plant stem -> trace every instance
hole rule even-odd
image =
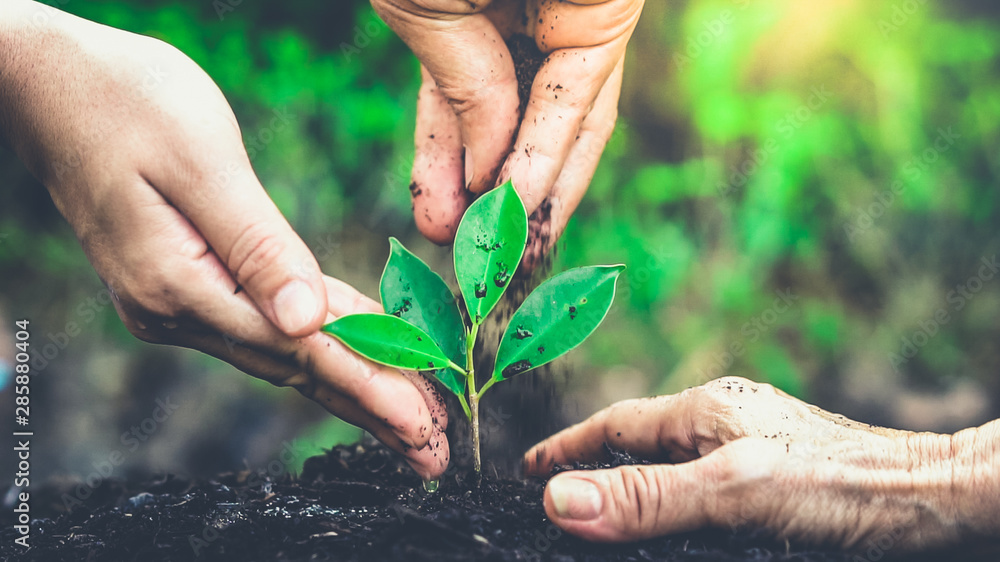
[[[478,475],[481,471],[480,442],[479,421],[479,398],[473,387],[470,386],[470,398],[471,420],[472,442],[474,457],[474,469]]]
[[[498,381],[491,377],[483,386],[478,392],[478,396],[481,398],[490,387]]]
[[[460,394],[458,396],[460,403],[467,418],[471,420],[471,413],[470,408],[465,396]]]
[[[468,413],[471,424],[473,455],[474,453],[474,468],[478,475],[481,471],[480,443],[479,420],[479,396],[476,390],[476,384],[473,353],[479,325],[474,323],[467,339],[467,386],[469,398],[469,409]]]

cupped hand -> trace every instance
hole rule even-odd
[[[146,341],[190,347],[209,353],[275,385],[293,387],[345,420],[362,427],[405,456],[423,478],[436,477],[446,469],[449,452],[443,430],[448,420],[439,396],[425,379],[366,362],[318,330],[324,322],[348,313],[380,310],[378,304],[347,285],[322,274],[313,255],[270,200],[251,167],[234,114],[216,85],[192,60],[160,41],[101,26],[31,2],[13,2],[14,11],[0,18],[0,102],[4,135],[29,167],[48,188],[55,203],[73,227],[95,269],[110,290],[119,315],[132,333]]]
[[[950,436],[904,432],[870,426],[835,415],[791,397],[771,386],[728,376],[675,395],[620,402],[534,446],[524,457],[526,474],[546,475],[555,464],[602,460],[607,454],[605,445],[661,464],[559,473],[548,482],[544,500],[549,519],[571,533],[593,541],[612,542],[636,540],[705,528],[764,529],[781,539],[886,554],[940,547],[975,537],[996,536],[1000,529],[995,518],[1000,509],[1000,429],[996,423]]]
[[[372,0],[373,7],[410,47],[422,63],[423,83],[417,105],[416,150],[411,186],[416,224],[429,239],[443,244],[451,241],[471,194],[479,194],[512,178],[530,214],[542,209],[532,220],[537,239],[554,244],[588,187],[616,119],[625,49],[642,10],[642,0]],[[518,87],[514,64],[504,41],[516,32],[531,37],[547,57],[534,80],[523,119],[519,118]]]

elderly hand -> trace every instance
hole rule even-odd
[[[964,540],[998,535],[1000,524],[1000,421],[950,436],[889,430],[855,422],[805,403],[767,385],[728,376],[676,395],[625,401],[601,411],[588,420],[563,431],[531,449],[524,458],[526,473],[545,476],[554,464],[599,460],[606,454],[604,444],[662,464],[562,473],[549,480],[544,500],[549,519],[571,533],[596,542],[630,541],[709,527],[766,529],[778,538],[863,551],[896,549],[894,553],[946,546]]]
[[[364,428],[402,454],[423,478],[435,478],[447,468],[448,446],[443,431],[447,420],[439,397],[427,381],[367,362],[317,329],[334,317],[358,311],[381,311],[379,305],[343,283],[322,274],[312,254],[270,200],[251,167],[236,119],[219,89],[195,63],[175,49],[159,41],[94,24],[32,1],[8,0],[0,17],[0,133],[49,190],[54,202],[73,227],[97,273],[109,288],[119,315],[133,334],[146,341],[184,346],[207,352],[278,386],[292,386],[343,419]]]
[[[512,178],[530,215],[542,206],[544,212],[533,218],[534,239],[554,243],[586,191],[615,122],[626,46],[642,10],[642,0],[379,0],[372,0],[373,7],[410,47],[422,63],[423,84],[417,106],[416,151],[411,184],[416,224],[429,239],[442,244],[450,242],[472,194],[480,194]],[[547,57],[534,80],[523,120],[519,120],[518,87],[514,65],[504,41],[514,33],[527,34]],[[533,248],[533,257],[548,248]]]

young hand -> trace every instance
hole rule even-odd
[[[343,419],[367,429],[392,448],[405,454],[419,474],[430,479],[447,467],[448,449],[443,433],[447,420],[440,399],[426,381],[365,361],[318,330],[325,321],[353,312],[381,310],[377,304],[343,283],[322,274],[313,255],[272,203],[251,167],[234,113],[212,80],[188,57],[162,42],[88,22],[38,3],[10,0],[0,16],[0,133],[49,190],[54,202],[73,227],[97,273],[109,289],[118,313],[130,331],[144,341],[189,347],[209,353],[277,386],[292,386]]]

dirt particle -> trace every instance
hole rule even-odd
[[[502,288],[506,286],[509,281],[511,277],[508,267],[503,262],[496,262],[499,270],[494,277],[494,284],[498,287]]]
[[[501,374],[504,379],[510,378],[516,375],[530,370],[533,366],[529,360],[521,360],[504,368]]]

